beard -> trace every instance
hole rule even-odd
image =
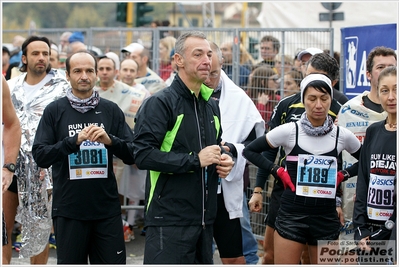
[[[47,66],[45,68],[43,67],[30,66],[28,63],[28,68],[31,74],[32,73],[34,75],[39,76],[45,73],[47,73],[47,70],[49,67],[48,63]]]
[[[79,86],[79,85],[74,89],[77,91],[81,93],[86,93],[91,91],[92,89],[93,91],[94,84],[93,86],[89,85],[91,86]]]
[[[94,88],[92,87],[82,87],[78,86],[75,90],[81,93],[91,92],[90,91]]]

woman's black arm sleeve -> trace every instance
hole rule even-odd
[[[359,149],[355,152],[351,154],[352,156],[358,160],[359,160],[361,151],[362,149],[362,144]]]
[[[358,175],[358,167],[359,163],[357,162],[356,162],[349,167],[344,170],[347,171],[349,175],[349,177],[353,177]],[[359,159],[362,147],[362,145],[357,151],[352,154],[350,154],[358,160]]]
[[[247,146],[245,148],[243,152],[244,157],[259,168],[262,168],[270,171],[274,165],[274,162],[271,161],[262,155],[261,152],[273,149],[268,143],[265,136],[261,136],[252,142]]]
[[[255,186],[253,187],[261,187],[263,190],[265,186],[268,178],[271,173],[271,170],[269,169],[258,168],[256,176]],[[270,160],[274,160],[272,161],[275,162],[276,157],[278,153],[279,148],[277,147],[278,148],[273,148],[273,149],[262,152],[262,156],[265,157]]]
[[[349,174],[349,177],[352,177],[357,176],[358,172],[358,164],[359,166],[358,162],[357,162],[353,164],[349,167],[345,169]]]

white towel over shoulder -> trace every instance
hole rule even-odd
[[[242,216],[243,188],[243,176],[246,160],[242,155],[244,147],[243,143],[247,138],[251,131],[255,127],[257,137],[264,135],[265,127],[265,123],[255,105],[248,95],[230,79],[229,79],[222,69],[221,73],[222,85],[219,103],[221,114],[221,121],[223,133],[222,140],[234,144],[237,150],[237,156],[234,167],[230,173],[225,179],[221,179],[225,204],[231,220]]]

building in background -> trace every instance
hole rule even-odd
[[[182,27],[203,27],[208,24],[207,19],[214,18],[213,25],[214,28],[228,28],[233,27],[237,28],[242,27],[242,19],[244,19],[242,15],[243,3],[236,2],[234,3],[223,2],[207,3],[200,2],[196,3],[184,2],[176,2],[171,10],[169,10],[169,21],[171,22],[171,26]],[[256,28],[260,27],[260,23],[256,19],[259,14],[260,10],[254,7],[247,8],[246,23],[247,27],[254,27]]]
[[[261,10],[257,18],[262,28],[329,28],[329,21],[319,21],[319,14],[329,12],[326,8],[322,6],[321,2],[293,2],[277,1],[271,2],[263,2]],[[340,51],[341,47],[341,38],[340,29],[346,27],[394,23],[398,23],[398,2],[382,1],[363,1],[359,2],[343,2],[334,12],[344,12],[344,21],[333,21],[331,26],[334,28],[334,51]],[[308,40],[312,41],[312,35],[310,35]],[[289,50],[288,53],[292,54]],[[320,49],[326,49],[324,47]]]

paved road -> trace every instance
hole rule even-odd
[[[141,231],[138,229],[134,229],[135,235],[135,239],[129,242],[125,243],[126,244],[127,258],[127,262],[126,260],[127,265],[143,265],[143,259],[144,247],[145,237],[140,235]],[[19,254],[13,249],[13,254],[11,262],[12,265],[29,265],[31,260],[24,258],[19,259]],[[48,265],[56,265],[56,249],[50,249],[50,257],[49,255]],[[215,251],[214,260],[214,264],[221,264],[220,258],[217,250]]]

